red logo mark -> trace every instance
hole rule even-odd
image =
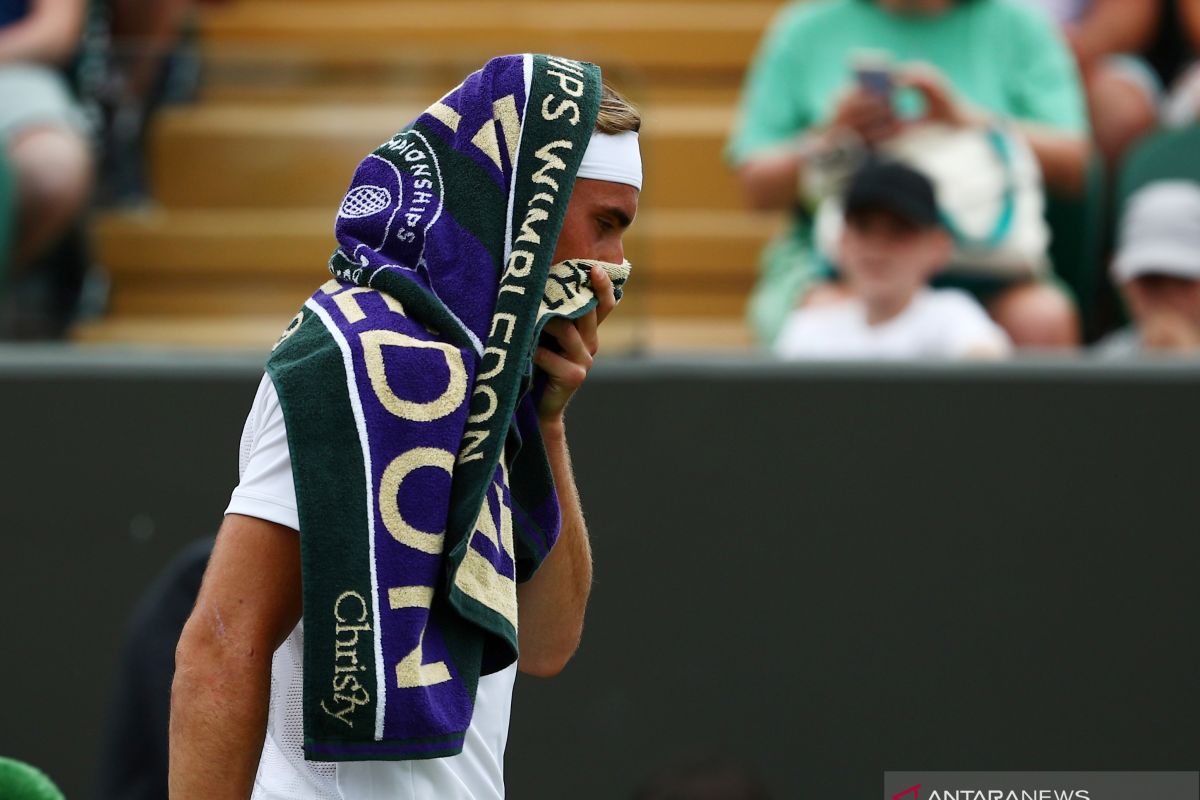
[[[921,784],[919,784],[893,796],[892,800],[900,800],[905,797],[911,795],[914,800],[920,800],[919,795],[919,791],[921,788]]]

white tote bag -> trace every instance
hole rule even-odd
[[[1023,138],[1001,127],[961,129],[935,123],[922,123],[884,144],[878,152],[882,158],[903,162],[928,176],[934,186],[944,223],[956,240],[956,250],[952,265],[956,271],[1017,278],[1031,277],[1048,269],[1049,228],[1044,218],[1045,204],[1041,172],[1035,156]],[[816,220],[817,245],[822,255],[834,263],[842,227],[841,196],[829,196],[819,204]]]

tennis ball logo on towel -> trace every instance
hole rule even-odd
[[[441,215],[443,200],[443,180],[436,156],[428,140],[419,131],[411,129],[396,134],[360,163],[338,212],[337,231],[342,255],[355,266],[333,270],[338,278],[361,284],[368,282],[373,273],[382,268],[396,268],[415,271],[423,267],[427,233]]]
[[[339,217],[351,219],[358,219],[372,216],[388,208],[392,202],[391,194],[386,188],[373,185],[363,185],[352,189],[346,196],[339,211]]]

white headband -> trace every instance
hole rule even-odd
[[[613,182],[632,186],[641,191],[643,176],[638,133],[628,131],[613,135],[594,132],[583,158],[577,177]]]

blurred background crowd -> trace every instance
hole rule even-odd
[[[662,2],[579,3],[567,20],[544,8],[454,3],[408,10],[405,3],[278,2],[274,0],[1,0],[0,13],[0,325],[4,338],[262,349],[316,283],[330,249],[332,209],[358,156],[413,116],[469,66],[502,51],[553,50],[596,61],[644,109],[648,182],[629,251],[637,271],[631,301],[610,334],[618,350],[767,350],[789,358],[1003,358],[1025,350],[1090,348],[1111,357],[1200,348],[1200,0],[810,0],[732,4],[706,0],[683,18]]]

